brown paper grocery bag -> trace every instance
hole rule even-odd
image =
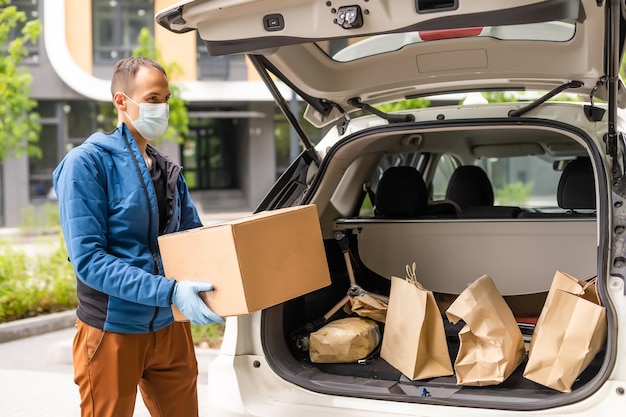
[[[589,281],[581,281],[561,271],[557,271],[531,339],[528,362],[524,371],[524,377],[540,384],[562,392],[569,392],[576,379],[590,363],[605,343],[607,331],[606,312],[598,297],[595,278]]]
[[[452,375],[453,371],[448,349],[442,318],[432,292],[424,289],[415,278],[415,263],[410,269],[407,265],[407,278],[391,277],[391,286],[380,356],[407,377],[412,380]]]
[[[489,276],[485,275],[478,279],[459,295],[446,311],[447,316],[451,322],[456,323],[461,319],[466,323],[459,333],[460,346],[454,366],[457,378],[457,384],[462,385],[480,386],[495,385],[504,381],[519,365],[525,357],[525,349],[522,334],[511,311]]]
[[[388,309],[387,303],[367,293],[363,292],[363,293],[350,297],[350,302],[345,305],[344,311],[347,313],[354,313],[362,317],[366,317],[382,323],[384,323],[386,319],[387,307]]]
[[[310,334],[309,339],[310,345],[309,354],[312,363],[351,363],[368,357],[380,343],[380,334],[378,325],[373,320],[357,317],[348,317],[328,323],[318,330]]]

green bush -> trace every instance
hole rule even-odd
[[[195,345],[204,348],[219,348],[223,337],[225,328],[224,324],[219,323],[217,324],[212,324],[203,326],[191,325],[192,335]]]
[[[508,184],[504,187],[495,190],[495,199],[498,205],[514,205],[525,206],[534,186],[534,182],[524,183],[520,181]]]
[[[77,300],[75,288],[75,280],[72,268],[68,261],[65,247],[60,241],[49,255],[30,256],[23,252],[12,248],[8,242],[4,242],[0,247],[0,322],[5,322],[55,312],[71,309],[77,307]]]

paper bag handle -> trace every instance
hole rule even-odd
[[[583,292],[584,292],[590,287],[596,284],[597,280],[597,278],[593,278],[592,280],[586,281],[582,288]]]
[[[423,286],[417,281],[416,274],[416,263],[414,262],[413,261],[412,265],[406,265],[406,280],[416,286],[419,290],[424,290]]]

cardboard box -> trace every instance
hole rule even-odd
[[[228,222],[161,236],[159,242],[160,250],[166,276],[181,280],[208,281],[214,285],[214,291],[203,293],[203,298],[212,311],[221,316],[230,316],[246,314],[270,307],[329,285],[330,277],[317,211],[313,204],[263,212]],[[187,320],[176,307],[172,306],[175,319],[181,321]]]

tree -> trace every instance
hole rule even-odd
[[[32,76],[26,67],[21,65],[28,52],[25,45],[29,42],[35,44],[41,31],[41,24],[38,19],[34,20],[28,20],[26,14],[18,10],[16,6],[10,5],[10,0],[0,0],[0,165],[10,156],[21,156],[25,152],[32,156],[41,157],[41,151],[37,144],[41,128],[39,114],[33,111],[37,107],[37,102],[30,98],[30,88],[32,81]]]
[[[189,133],[188,125],[189,121],[187,113],[187,109],[184,101],[181,97],[181,90],[176,84],[170,82],[170,90],[171,94],[169,102],[170,112],[168,129],[160,139],[170,140],[176,143],[182,143],[183,137]],[[156,60],[167,72],[168,78],[172,79],[174,76],[183,74],[182,68],[176,63],[164,63],[158,50],[153,36],[148,28],[142,28],[138,37],[139,46],[133,50],[133,56],[142,56]]]

